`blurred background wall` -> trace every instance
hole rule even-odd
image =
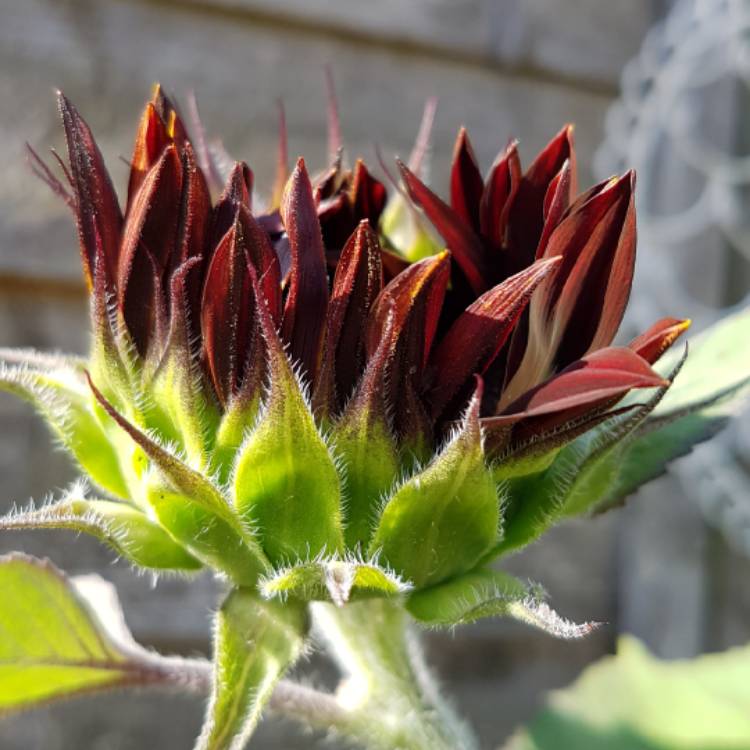
[[[272,177],[276,132],[275,99],[281,97],[286,105],[292,156],[302,152],[315,169],[325,160],[325,64],[334,72],[348,152],[374,162],[373,143],[389,153],[408,154],[427,96],[439,97],[431,175],[440,191],[445,187],[453,141],[459,124],[466,125],[485,168],[511,135],[519,138],[525,163],[566,122],[575,122],[582,186],[593,182],[593,155],[604,138],[605,115],[619,93],[619,77],[625,63],[637,54],[647,30],[671,8],[668,0],[631,0],[625,3],[571,0],[0,0],[0,345],[86,352],[87,310],[72,222],[64,206],[26,170],[22,144],[64,149],[52,89],[62,88],[91,124],[119,187],[123,186],[137,117],[155,79],[179,97],[194,89],[208,133],[221,136],[229,153],[250,163],[262,185]],[[534,712],[544,691],[570,682],[587,663],[612,650],[618,631],[632,631],[662,656],[684,656],[747,641],[750,634],[750,563],[710,526],[674,479],[664,478],[631,500],[627,508],[587,522],[567,524],[506,564],[514,573],[545,584],[557,609],[571,619],[604,621],[610,624],[582,642],[562,643],[521,627],[495,622],[427,638],[430,656],[489,749]],[[201,702],[174,695],[111,695],[57,706],[0,723],[0,749],[119,750],[189,748],[201,722]],[[19,549],[49,558],[73,574],[96,570],[118,586],[135,637],[162,650],[184,653],[206,652],[217,591],[208,577],[195,584],[138,577],[93,542],[59,532],[0,536],[0,551]],[[0,393],[0,511],[67,485],[74,473],[29,409]],[[313,741],[291,726],[267,722],[256,741],[260,748],[303,748]],[[302,670],[323,682],[331,677],[314,657]],[[729,257],[719,248],[708,267],[722,271]],[[678,309],[671,313],[687,317],[692,310]]]

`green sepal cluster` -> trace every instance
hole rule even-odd
[[[415,617],[433,625],[470,621],[476,614],[451,612],[446,597],[469,575],[473,593],[488,574],[481,565],[528,544],[564,519],[609,509],[723,425],[746,389],[747,356],[731,345],[746,328],[748,313],[736,315],[693,343],[689,360],[666,357],[661,370],[676,384],[655,389],[643,401],[630,396],[600,424],[562,446],[533,446],[514,461],[490,462],[485,454],[479,415],[481,383],[446,446],[425,464],[415,466],[399,451],[381,395],[389,348],[376,350],[340,417],[329,421],[325,436],[312,413],[300,377],[283,348],[270,315],[263,305],[258,311],[265,350],[265,388],[229,403],[221,419],[216,404],[197,383],[187,340],[175,320],[165,356],[157,367],[133,366],[124,350],[102,344],[96,351],[116,358],[105,381],[106,395],[79,360],[4,352],[0,386],[32,402],[98,489],[91,500],[81,491],[53,505],[7,517],[2,528],[68,528],[93,534],[138,568],[187,572],[205,566],[266,598],[293,601],[330,600],[340,605],[371,596],[403,597]],[[507,615],[497,596],[476,611]],[[444,611],[445,617],[418,615],[425,602]]]

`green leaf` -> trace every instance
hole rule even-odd
[[[552,693],[544,708],[531,723],[511,740],[506,750],[649,750],[713,750],[750,748],[750,647],[737,648],[723,653],[707,655],[691,660],[665,662],[655,659],[635,638],[624,636],[619,640],[617,656],[607,657],[587,669],[571,687]]]
[[[673,386],[652,414],[652,419],[660,419],[705,408],[709,404],[719,401],[727,412],[736,411],[744,398],[750,378],[750,348],[744,345],[750,334],[750,307],[725,318],[689,341],[689,356]],[[671,352],[661,359],[657,368],[660,372],[669,372],[679,360],[679,352]]]
[[[112,547],[117,553],[138,567],[159,570],[194,571],[202,567],[200,562],[193,557],[162,528],[137,508],[126,503],[86,498],[80,488],[74,487],[61,501],[40,508],[12,513],[0,519],[0,530],[41,529],[69,529],[77,532],[89,534]]]
[[[113,604],[111,589],[103,582],[69,580],[50,563],[20,554],[11,554],[0,558],[0,716],[54,700],[105,689],[164,684],[178,685],[185,679],[177,674],[177,663],[159,659],[135,644],[127,633],[121,613]],[[84,595],[96,594],[97,605],[106,604],[110,627],[106,628],[92,610]]]
[[[622,450],[618,457],[617,471],[613,472],[610,483],[597,499],[593,512],[603,512],[620,503],[645,483],[665,473],[670,462],[691,452],[694,446],[713,437],[726,426],[728,418],[720,413],[719,407],[684,416],[673,422],[657,427],[658,422],[646,422],[637,437]]]
[[[334,460],[316,425],[302,392],[302,387],[295,376],[273,328],[267,324],[264,331],[269,351],[270,391],[257,425],[240,449],[233,479],[235,507],[249,525],[260,530],[264,551],[274,565],[283,565],[292,561],[306,560],[321,554],[334,554],[343,547],[340,481]]]
[[[496,540],[498,535],[499,507],[495,481],[485,463],[478,416],[482,390],[478,388],[467,411],[462,427],[445,448],[427,467],[400,486],[385,506],[370,549],[372,555],[382,552],[383,560],[407,580],[419,588],[471,569]]]
[[[8,366],[0,361],[0,389],[15,394],[32,404],[43,417],[64,446],[96,484],[115,496],[125,499],[129,497],[129,491],[121,470],[117,453],[90,408],[88,394],[80,374],[77,370],[61,368],[46,371],[30,369],[24,366]]]
[[[558,638],[573,639],[584,637],[597,627],[597,623],[576,624],[563,619],[547,605],[539,588],[530,586],[505,573],[487,569],[478,569],[441,584],[412,593],[407,600],[406,607],[413,617],[425,625],[451,627],[470,623],[486,617],[508,617],[540,629]]]
[[[271,575],[261,580],[259,588],[264,597],[270,599],[276,597],[283,598],[290,596],[306,601],[319,600],[331,601],[338,606],[342,606],[349,601],[374,596],[395,596],[409,591],[411,586],[390,570],[382,567],[375,561],[364,562],[353,559],[349,560],[330,559],[298,564],[277,570]]]
[[[203,730],[195,750],[243,750],[259,720],[264,706],[271,696],[276,683],[301,654],[308,627],[306,610],[302,604],[264,601],[248,590],[238,589],[231,593],[219,612],[215,632],[214,657],[215,668],[213,690]]]

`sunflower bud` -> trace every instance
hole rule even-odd
[[[73,106],[61,95],[60,106],[68,145],[72,194],[67,196],[77,222],[85,276],[89,282],[94,336],[90,360],[71,369],[0,371],[0,384],[37,404],[97,487],[117,500],[66,497],[58,506],[17,520],[16,525],[75,528],[98,536],[140,567],[185,570],[206,566],[267,598],[327,599],[340,606],[363,596],[412,597],[412,611],[439,623],[453,617],[440,603],[464,581],[483,581],[486,597],[495,578],[482,566],[495,555],[529,536],[526,520],[544,499],[520,500],[518,477],[540,476],[566,444],[608,421],[620,419],[620,432],[653,409],[660,395],[640,404],[630,393],[640,388],[661,395],[671,383],[650,367],[688,324],[667,318],[625,347],[611,346],[631,289],[635,236],[632,174],[611,180],[576,198],[575,160],[570,127],[561,131],[524,173],[512,141],[483,178],[467,133],[459,130],[446,202],[418,177],[428,135],[421,135],[410,167],[400,164],[399,210],[384,217],[388,191],[360,159],[345,169],[336,124],[331,167],[311,179],[302,158],[288,175],[283,116],[276,185],[268,190],[272,210],[264,215],[253,208],[254,174],[244,162],[236,162],[215,203],[178,111],[157,86],[138,127],[123,213],[91,132]],[[400,242],[417,224],[428,241],[417,254],[399,253]]]

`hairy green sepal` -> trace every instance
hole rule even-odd
[[[382,553],[382,559],[398,573],[419,588],[471,569],[498,538],[499,506],[495,481],[485,461],[478,419],[479,399],[475,396],[462,426],[445,448],[424,470],[418,472],[398,488],[385,506],[370,549],[371,554]]]
[[[407,600],[406,607],[415,619],[428,626],[452,627],[471,623],[477,620],[490,617],[502,617],[511,618],[540,629],[558,638],[573,639],[584,637],[596,627],[596,623],[575,624],[562,618],[545,603],[543,591],[536,587],[530,586],[503,572],[486,569],[478,569],[430,588],[415,592]]]
[[[12,513],[0,520],[0,529],[68,529],[93,536],[111,547],[120,555],[137,567],[158,570],[196,571],[202,567],[200,562],[192,556],[161,527],[139,509],[126,503],[80,497],[71,494],[56,503],[28,511]]]
[[[341,490],[337,469],[328,447],[319,433],[298,382],[280,348],[271,358],[272,372],[270,391],[257,425],[240,449],[233,479],[235,507],[247,524],[259,530],[264,550],[274,565],[283,565],[293,561],[311,559],[320,554],[333,554],[342,549]]]

